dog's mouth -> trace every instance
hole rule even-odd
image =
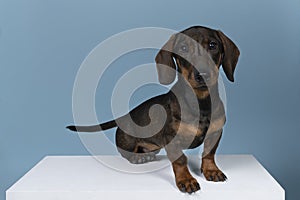
[[[193,88],[195,89],[203,91],[208,90],[208,86],[205,84],[201,84]]]
[[[200,85],[196,88],[204,90],[208,89],[208,86],[205,84],[201,85]]]

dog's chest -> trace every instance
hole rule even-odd
[[[185,136],[190,136],[188,135],[194,136],[201,135],[208,130],[208,129],[210,122],[209,118],[207,117],[202,117],[200,120],[194,119],[188,121],[184,120],[176,119],[178,118],[173,117],[173,127],[172,127],[176,132],[177,134]]]
[[[217,131],[221,130],[224,125],[225,121],[225,117],[221,117],[217,119],[210,121],[210,116],[200,116],[200,120],[195,120],[185,121],[174,118],[173,119],[173,129],[176,133],[176,137],[178,138],[178,143],[180,143],[182,147],[189,148],[195,148],[202,144],[206,136]]]
[[[188,122],[185,122],[181,120],[176,120],[176,118],[173,122],[173,128],[176,134],[174,138],[176,138],[176,143],[184,149],[190,148],[194,148],[202,144],[204,140],[207,129],[209,124],[198,123],[196,122],[192,123]]]

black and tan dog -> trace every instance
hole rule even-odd
[[[135,108],[126,115],[115,120],[97,125],[89,126],[68,126],[67,128],[74,131],[85,132],[93,132],[118,127],[116,133],[116,144],[121,155],[127,159],[132,163],[138,164],[155,160],[155,156],[161,148],[165,148],[169,159],[172,163],[177,185],[180,191],[190,193],[196,192],[200,187],[196,179],[192,177],[187,166],[187,157],[182,153],[183,149],[194,148],[200,146],[204,141],[204,151],[202,157],[201,170],[208,181],[225,181],[226,177],[222,171],[218,168],[215,162],[214,157],[217,148],[222,134],[222,129],[225,122],[225,116],[224,107],[218,93],[218,74],[221,64],[228,79],[233,82],[234,80],[233,74],[239,57],[239,51],[236,45],[226,36],[221,31],[199,26],[194,26],[172,36],[158,53],[156,57],[156,61],[159,80],[161,84],[169,84],[175,81],[176,73],[177,73],[177,81],[168,93],[150,99]],[[161,112],[160,108],[164,108],[164,112]],[[144,130],[140,127],[148,127]],[[157,127],[162,127],[157,130]],[[190,99],[197,99],[194,101]]]

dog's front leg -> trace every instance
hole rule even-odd
[[[188,169],[187,164],[187,157],[183,154],[182,150],[177,148],[171,147],[166,147],[167,155],[169,159],[172,163],[173,170],[175,175],[176,183],[177,186],[181,192],[185,192],[190,193],[190,194],[199,190],[200,190],[200,186],[196,179],[191,175]]]
[[[225,174],[218,168],[215,162],[215,153],[221,138],[222,134],[222,129],[218,131],[207,135],[204,141],[204,150],[202,156],[201,173],[202,171],[205,177],[208,181],[214,181],[216,182],[221,181],[225,181],[227,178]]]

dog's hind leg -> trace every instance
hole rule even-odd
[[[139,139],[125,133],[119,128],[118,128],[116,132],[116,143],[118,150],[122,156],[128,160],[130,162],[134,164],[141,164],[152,161],[156,160],[156,154],[160,151],[160,147],[154,144],[144,142],[140,142]]]

